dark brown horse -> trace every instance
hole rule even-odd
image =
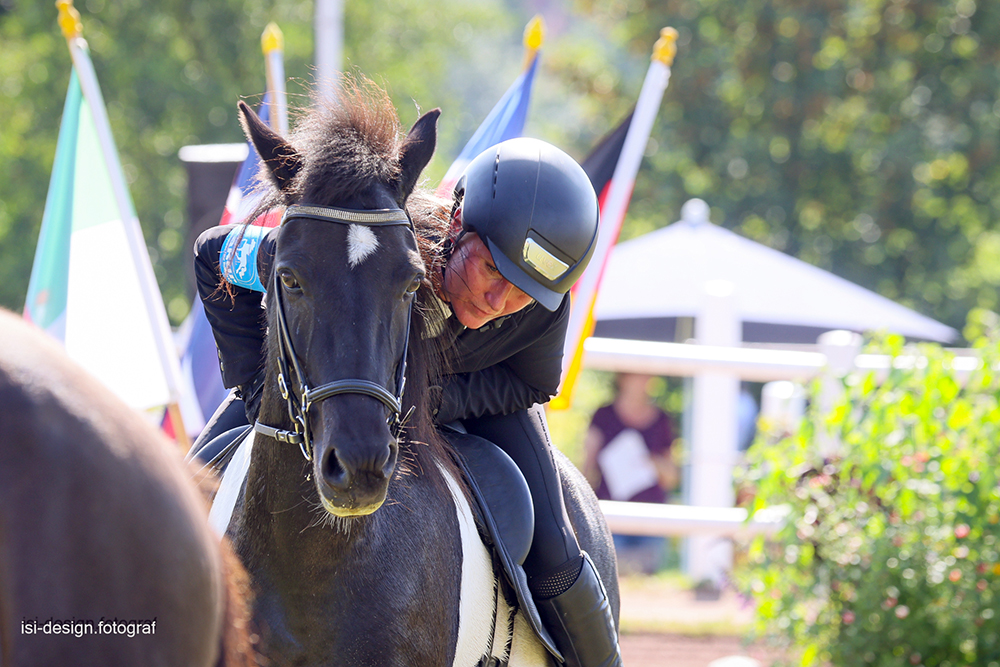
[[[175,449],[138,415],[70,360],[48,336],[6,311],[0,311],[0,663],[4,667],[64,665],[138,666],[145,665],[197,666],[250,664],[252,656],[246,633],[246,609],[240,594],[241,566],[208,528],[205,505]]]
[[[274,185],[265,206],[288,207],[277,240],[267,297],[267,375],[256,436],[243,444],[229,465],[212,513],[227,530],[255,588],[254,616],[267,655],[282,664],[422,667],[473,666],[491,654],[515,664],[550,664],[547,654],[500,593],[490,555],[480,539],[461,480],[445,443],[433,428],[427,404],[428,384],[435,375],[435,341],[422,314],[431,292],[429,263],[441,256],[420,247],[435,235],[422,228],[435,220],[407,201],[435,146],[437,110],[422,116],[403,139],[394,110],[385,93],[366,83],[344,85],[337,104],[314,108],[290,140],[277,136],[243,104],[243,123]],[[617,586],[609,536],[592,493],[581,476],[562,459],[566,503],[584,549],[594,556],[617,610]],[[402,433],[398,423],[413,411]],[[515,629],[508,647],[508,625]]]

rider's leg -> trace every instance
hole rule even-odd
[[[581,551],[565,510],[560,478],[554,462],[543,409],[537,405],[530,409],[506,415],[467,420],[463,422],[469,432],[496,443],[514,460],[526,478],[531,493],[535,511],[535,529],[532,547],[523,565],[539,611],[570,667],[609,667],[621,665],[617,636],[607,596],[595,567]]]

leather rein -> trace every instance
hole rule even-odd
[[[387,421],[394,438],[398,440],[406,422],[414,410],[412,405],[404,416],[402,410],[402,398],[406,380],[406,362],[415,295],[410,300],[402,354],[397,364],[395,394],[376,382],[362,379],[339,379],[313,388],[309,386],[294,349],[286,319],[282,297],[282,289],[275,278],[274,294],[279,337],[278,354],[279,371],[277,381],[279,390],[286,404],[294,430],[278,429],[255,421],[254,431],[282,442],[297,444],[306,460],[312,461],[312,452],[309,427],[309,410],[314,403],[341,394],[360,394],[372,397],[383,403],[389,410]],[[320,206],[292,205],[287,208],[282,218],[282,225],[292,219],[308,219],[347,225],[354,224],[375,227],[406,225],[413,231],[414,227],[406,211],[402,209],[357,210]],[[289,381],[293,376],[298,384],[297,391],[290,390]]]

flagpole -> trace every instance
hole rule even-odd
[[[664,93],[668,85],[676,49],[677,30],[668,27],[661,30],[660,37],[654,46],[652,57],[614,173],[602,209],[602,217],[595,251],[589,266],[574,289],[573,303],[564,351],[564,375],[560,392],[549,404],[552,409],[567,409],[571,406],[573,392],[582,364],[585,339],[592,333],[594,325],[593,313],[598,290],[611,249],[617,241],[632,192],[643,154]]]
[[[89,105],[102,154],[106,164],[116,204],[120,214],[144,299],[147,313],[170,397],[167,408],[174,420],[177,441],[181,446],[189,447],[190,443],[182,422],[178,405],[180,393],[180,368],[160,290],[155,278],[140,226],[129,196],[97,78],[87,51],[87,43],[83,38],[79,12],[73,7],[72,0],[57,0],[56,5],[59,11],[58,21],[65,37],[84,97]]]
[[[482,152],[504,140],[521,136],[527,112],[529,98],[538,60],[538,55],[544,39],[544,21],[540,15],[536,15],[526,25],[523,35],[523,44],[525,49],[523,70],[482,122],[465,145],[458,156],[451,164],[435,192],[439,196],[451,199],[453,187],[471,160]]]
[[[283,33],[275,22],[270,22],[261,36],[262,48],[266,63],[266,80],[267,90],[272,93],[271,98],[272,117],[276,122],[274,127],[281,136],[288,136],[288,121],[287,102],[283,56]]]

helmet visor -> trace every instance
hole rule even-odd
[[[553,312],[558,309],[563,299],[563,293],[552,290],[541,284],[519,265],[509,259],[497,245],[491,239],[487,238],[485,240],[495,266],[502,276],[516,287],[523,291],[548,310]]]

